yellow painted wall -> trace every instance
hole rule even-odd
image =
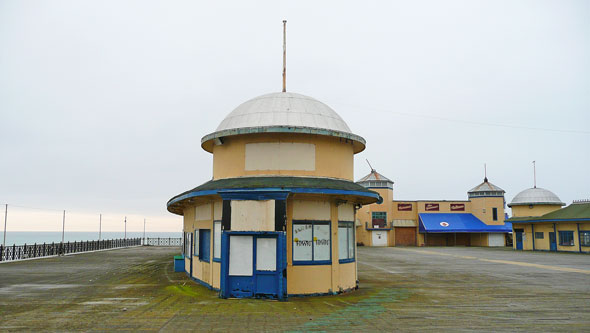
[[[331,265],[321,265],[293,266],[291,265],[287,267],[287,290],[288,294],[303,294],[326,293],[332,290],[332,286]]]
[[[356,287],[356,262],[344,264],[339,264],[338,241],[338,220],[345,220],[349,221],[354,220],[354,207],[350,204],[342,204],[336,205],[337,200],[324,197],[299,195],[297,199],[289,198],[287,202],[287,288],[288,294],[307,294],[336,292]],[[292,254],[293,249],[292,228],[294,220],[317,220],[324,221],[329,220],[331,224],[331,255],[332,265],[293,265]]]
[[[356,287],[356,262],[351,263],[339,264],[340,274],[340,279],[338,287],[338,291],[348,290]]]
[[[577,222],[571,222],[565,221],[555,223],[557,251],[572,252],[580,252],[579,242],[579,238]],[[548,222],[546,223],[534,223],[534,232],[544,232],[544,239],[539,239],[535,238],[535,250],[550,250],[550,242],[549,233],[554,231],[554,222]],[[513,224],[513,229],[525,229],[525,241],[523,241],[523,250],[533,250],[532,244],[533,240],[533,223],[523,224]],[[559,231],[573,231],[574,246],[559,245]],[[580,231],[590,230],[590,222],[580,222]],[[583,252],[590,252],[590,247],[582,246],[581,248]],[[513,248],[517,248],[515,240]]]
[[[561,209],[561,205],[532,205],[532,209],[530,205],[523,206],[512,206],[511,209],[512,213],[512,217],[534,217],[541,216],[548,213]]]
[[[486,224],[491,225],[503,225],[505,220],[504,207],[504,197],[477,197],[475,198],[471,198],[471,213],[482,221]],[[493,221],[493,212],[492,208],[497,208],[497,221]]]
[[[278,133],[265,133],[259,134],[238,135],[224,138],[224,144],[213,146],[213,179],[260,175],[283,175],[328,177],[353,180],[353,147],[351,143],[339,138],[317,135]],[[315,145],[315,170],[246,170],[246,144],[252,143],[302,143]]]

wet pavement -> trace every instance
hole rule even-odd
[[[174,331],[187,330],[210,331],[437,331],[479,330],[488,331],[565,331],[578,332],[590,330],[590,254],[578,254],[514,251],[510,249],[467,248],[463,247],[446,248],[438,247],[374,248],[358,247],[360,289],[354,292],[334,296],[290,298],[288,302],[261,300],[225,300],[217,298],[217,293],[193,282],[182,273],[173,273],[172,256],[179,253],[179,248],[140,247],[53,258],[0,264],[0,331],[76,331],[151,330]]]

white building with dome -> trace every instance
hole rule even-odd
[[[365,149],[365,140],[352,132],[342,118],[328,106],[310,97],[294,93],[280,92],[260,96],[241,104],[222,121],[215,131],[201,138],[201,147],[213,155],[213,179],[170,199],[167,205],[169,212],[184,216],[184,252],[186,274],[196,281],[220,292],[220,297],[258,297],[284,299],[289,295],[332,294],[357,288],[355,225],[356,210],[362,205],[374,203],[382,200],[378,193],[353,182],[353,155]]]

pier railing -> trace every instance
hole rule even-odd
[[[180,237],[176,238],[145,238],[143,245],[150,246],[172,246],[181,247],[182,245],[182,239],[183,238]]]
[[[28,259],[54,256],[93,251],[127,247],[134,246],[142,246],[142,238],[133,238],[131,239],[124,239],[102,240],[59,243],[48,243],[28,245],[20,245],[4,246],[0,245],[0,262],[7,261],[12,261]]]

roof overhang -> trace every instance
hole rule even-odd
[[[512,231],[512,223],[506,223],[502,225],[487,225],[472,214],[470,213],[421,213],[419,216],[419,229],[420,233],[506,233]]]
[[[262,133],[285,133],[308,134],[330,136],[340,138],[346,140],[350,140],[353,146],[353,150],[355,154],[361,152],[365,149],[366,143],[365,139],[355,134],[325,129],[305,127],[277,126],[253,127],[229,129],[218,131],[204,136],[201,140],[201,147],[206,151],[212,153],[213,151],[213,146],[222,142],[224,137],[239,135],[255,134]]]
[[[216,199],[231,200],[284,200],[291,194],[303,195],[307,194],[316,195],[322,195],[336,197],[345,197],[352,203],[364,205],[384,201],[377,192],[368,190],[353,182],[339,179],[303,177],[237,177],[209,181],[193,189],[180,194],[169,200],[167,204],[168,211],[182,216],[185,205],[195,203],[201,200],[207,201]]]

